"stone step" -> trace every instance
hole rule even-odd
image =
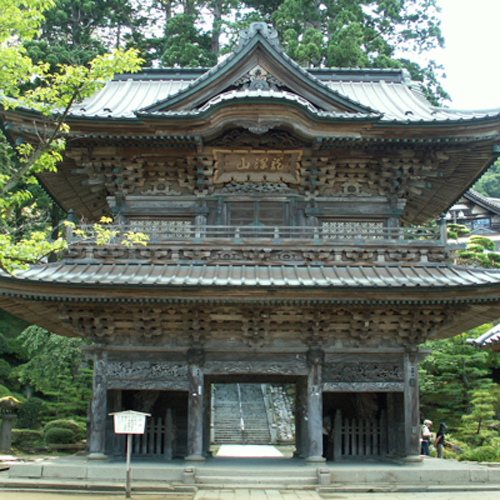
[[[248,475],[239,477],[229,476],[220,476],[216,478],[207,476],[196,476],[196,483],[204,487],[223,488],[247,488],[251,485],[259,485],[260,488],[279,489],[284,489],[290,486],[303,486],[318,487],[318,480],[316,477],[312,478],[301,478],[286,476],[275,476],[272,481],[270,477],[266,479],[257,477],[257,475]]]

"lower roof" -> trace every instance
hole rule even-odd
[[[13,286],[19,291],[29,294],[33,285],[50,285],[54,287],[71,287],[80,289],[79,295],[85,294],[85,290],[108,289],[117,286],[122,291],[126,288],[181,288],[185,289],[206,288],[219,289],[236,287],[240,290],[258,288],[287,289],[374,289],[447,289],[489,287],[500,287],[500,270],[477,268],[465,268],[447,264],[437,265],[337,265],[333,266],[315,265],[278,265],[232,264],[216,265],[202,264],[88,263],[86,262],[62,262],[34,266],[13,276],[0,274],[0,294],[10,294],[7,290]]]
[[[403,307],[446,310],[450,312],[450,321],[434,334],[436,338],[450,337],[500,317],[500,270],[460,267],[444,264],[376,266],[372,265],[342,266],[255,265],[157,264],[112,264],[62,262],[35,266],[25,271],[19,271],[15,277],[0,272],[0,307],[13,314],[61,335],[76,335],[59,319],[61,303],[77,303],[84,308],[107,307],[102,303],[120,303],[127,307],[142,307],[141,304],[166,304],[172,307],[195,304],[208,307],[215,305],[254,307],[312,307],[398,309]]]

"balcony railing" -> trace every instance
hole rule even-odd
[[[368,228],[356,227],[340,230],[335,230],[323,227],[296,226],[292,227],[282,226],[278,227],[262,226],[199,226],[187,224],[170,228],[154,229],[137,228],[129,225],[115,225],[105,226],[105,243],[111,244],[123,242],[126,234],[134,234],[141,233],[147,235],[147,243],[171,243],[175,242],[190,243],[199,243],[217,240],[224,240],[228,243],[236,244],[248,241],[276,244],[289,242],[300,243],[328,244],[367,243],[379,244],[392,243],[410,243],[415,242],[435,244],[445,244],[440,227],[406,227],[392,228],[382,227]],[[95,243],[100,237],[102,242],[102,238],[95,226],[87,225],[77,227],[78,233],[68,232],[68,239],[74,242],[78,241],[82,242]]]

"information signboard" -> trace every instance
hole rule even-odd
[[[146,417],[150,417],[150,414],[140,412],[132,411],[124,411],[110,414],[114,417],[114,428],[116,434],[144,434],[145,430]]]

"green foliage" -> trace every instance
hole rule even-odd
[[[492,268],[500,268],[500,254],[493,252],[495,249],[495,243],[489,238],[482,236],[472,236],[467,246],[467,250],[461,250],[457,251],[458,263],[465,266]]]
[[[11,365],[4,359],[0,359],[0,382],[4,382],[5,383],[8,379],[12,369]]]
[[[40,431],[34,430],[16,429],[12,429],[12,443],[13,447],[21,451],[21,452],[31,454],[36,452],[37,448],[43,447],[43,433]]]
[[[3,334],[0,333],[0,356],[2,355],[11,354],[12,352],[11,346]]]
[[[457,433],[458,437],[475,447],[481,447],[487,445],[490,439],[499,435],[496,431],[489,428],[494,422],[493,418],[495,414],[493,403],[494,399],[487,389],[483,388],[474,392],[470,401],[471,409],[469,413],[462,416],[462,424]],[[489,387],[485,383],[484,387]]]
[[[475,245],[479,245],[485,249],[490,251],[494,251],[495,249],[495,244],[491,239],[481,236],[472,236],[470,239],[471,243]]]
[[[443,47],[444,41],[440,30],[439,9],[436,0],[408,0],[402,1],[372,0],[330,0],[319,2],[312,0],[284,0],[272,3],[276,5],[272,12],[261,0],[245,2],[257,10],[264,19],[270,19],[278,30],[287,54],[304,65],[339,67],[394,68],[407,68],[413,80],[422,82],[424,94],[435,104],[439,101],[449,99],[439,81],[443,69],[431,60],[424,65],[399,54],[404,53],[420,54],[436,47]]]
[[[465,225],[450,223],[447,224],[448,235],[452,232],[458,236],[456,237],[460,237],[465,236],[470,234],[470,230]],[[458,238],[453,238],[456,239]]]
[[[466,338],[476,338],[493,326],[489,324],[450,339],[427,341],[421,347],[432,349],[432,353],[419,365],[419,374],[421,393],[421,414],[435,422],[445,421],[452,431],[462,426],[461,416],[469,411],[470,401],[475,390],[479,389],[491,375],[492,371],[500,366],[500,358],[490,351],[479,351],[466,343]]]
[[[19,337],[27,357],[27,362],[17,367],[17,375],[20,382],[24,384],[28,384],[45,396],[47,409],[57,418],[70,417],[85,417],[91,392],[92,370],[84,366],[81,347],[86,342],[80,339],[63,337],[49,332],[37,326],[30,326]]]
[[[10,346],[10,341],[15,338],[20,334],[19,333],[29,326],[29,323],[14,316],[1,309],[0,310],[0,331],[4,338],[8,340]],[[3,352],[2,354],[7,354],[7,352]],[[12,349],[12,346],[9,347]]]
[[[467,461],[490,462],[500,462],[500,449],[497,447],[487,445],[485,446],[480,446],[474,449],[468,450],[461,454],[456,457],[460,461]]]
[[[73,434],[72,442],[75,442],[85,438],[86,432],[84,425],[79,424],[73,420],[57,419],[59,420],[53,420],[47,423],[44,427],[43,431],[46,441],[49,442],[47,438],[47,433],[55,428],[68,430]]]
[[[475,190],[484,196],[496,198],[500,198],[500,162],[498,159],[476,183],[473,187]]]
[[[19,409],[18,412],[17,426],[22,429],[40,429],[42,425],[42,422],[48,413],[48,408],[44,401],[39,398],[33,397],[27,400]]]
[[[39,126],[36,141],[16,143],[15,147],[7,144],[4,136],[0,137],[0,268],[10,273],[19,267],[24,267],[64,248],[65,242],[61,239],[50,240],[46,226],[21,230],[26,213],[34,214],[34,198],[32,188],[36,183],[35,174],[44,171],[55,171],[65,149],[65,139],[68,129],[65,120],[71,106],[75,103],[92,95],[116,72],[137,71],[141,61],[135,50],[123,51],[115,50],[108,54],[97,54],[84,65],[75,65],[71,60],[53,67],[45,61],[32,61],[25,47],[33,41],[43,23],[43,12],[57,4],[53,1],[34,0],[27,3],[23,0],[0,0],[0,89],[0,104],[5,108],[22,107],[39,112],[45,123]],[[84,9],[93,9],[95,2],[78,2],[66,0],[58,0],[57,7],[68,6],[59,10],[61,15],[74,15],[78,9],[77,18]],[[73,37],[77,37],[78,29],[73,25],[71,31]],[[102,7],[109,2],[101,1]],[[31,211],[24,210],[29,206]]]
[[[179,14],[172,18],[167,24],[165,32],[166,40],[161,61],[164,65],[173,67],[178,66],[184,67],[213,66],[217,61],[216,54],[210,53],[210,44],[211,40],[210,36],[199,32],[195,25],[196,17],[191,15],[183,14]]]
[[[65,428],[53,427],[43,434],[45,434],[45,442],[48,444],[70,444],[75,442],[75,436],[73,432],[69,429]]]
[[[4,397],[9,396],[11,395],[11,391],[5,386],[0,384],[0,398]]]

